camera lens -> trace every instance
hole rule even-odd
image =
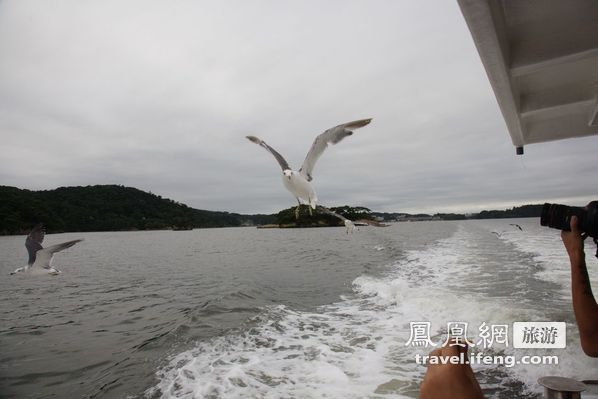
[[[575,208],[564,205],[559,204],[555,204],[545,203],[542,210],[541,217],[541,225],[546,226],[557,229],[569,231],[570,229],[570,220],[572,215],[579,213],[574,211],[582,208]]]

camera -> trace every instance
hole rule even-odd
[[[570,222],[572,216],[576,216],[578,220],[578,226],[582,232],[594,238],[594,240],[598,239],[598,201],[592,201],[585,207],[573,207],[565,205],[545,203],[543,206],[540,219],[540,225],[567,231],[570,231]]]

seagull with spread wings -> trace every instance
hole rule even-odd
[[[42,224],[38,224],[30,232],[26,239],[25,245],[28,251],[29,258],[26,266],[17,269],[10,274],[25,272],[32,274],[47,274],[56,275],[61,272],[51,266],[54,254],[72,246],[84,240],[80,239],[69,241],[44,248],[41,245],[45,236],[45,232]]]
[[[312,175],[316,162],[329,144],[336,144],[348,136],[352,135],[354,130],[368,125],[372,119],[370,118],[350,122],[336,126],[327,130],[316,137],[301,167],[298,171],[292,170],[287,161],[275,150],[262,140],[254,136],[246,136],[249,140],[261,146],[270,152],[275,158],[282,169],[282,176],[284,185],[297,199],[298,205],[295,211],[296,218],[298,218],[299,212],[299,206],[303,203],[309,205],[310,214],[312,214],[312,209],[316,209],[316,205],[318,200],[316,193],[311,183],[313,179]]]

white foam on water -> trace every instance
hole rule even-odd
[[[501,239],[515,246],[519,251],[530,254],[535,262],[541,267],[537,274],[538,277],[547,281],[559,284],[562,288],[560,292],[564,300],[569,294],[569,287],[568,282],[570,278],[570,270],[568,257],[560,237],[560,231],[540,226],[538,218],[534,218],[519,222],[524,230],[522,231],[510,226],[507,221],[495,220],[497,221],[488,221],[487,225],[493,226],[496,230],[500,227],[507,229],[500,236]]]
[[[585,355],[581,349],[578,329],[574,322],[574,318],[571,299],[571,275],[569,259],[561,239],[559,230],[540,226],[538,218],[534,218],[519,222],[523,228],[523,232],[513,228],[501,234],[500,239],[513,245],[517,250],[530,256],[539,268],[534,274],[537,278],[559,285],[558,292],[551,292],[556,298],[560,298],[563,311],[567,314],[568,320],[548,320],[542,317],[542,311],[528,321],[567,321],[567,348],[557,350],[535,350],[525,354],[534,355],[559,355],[559,366],[522,366],[514,368],[518,377],[534,388],[539,389],[536,380],[541,377],[552,374],[574,378],[579,380],[586,379],[595,379],[598,375],[598,361]],[[598,271],[596,259],[592,255],[595,251],[595,247],[591,241],[586,240],[585,245],[586,259],[588,266],[588,270],[593,287],[598,286]],[[487,221],[487,225],[494,224],[494,229],[501,221]],[[537,305],[541,310],[541,302]]]
[[[522,308],[517,299],[490,297],[466,287],[475,287],[481,276],[487,276],[485,284],[493,283],[480,261],[487,249],[476,232],[463,223],[454,235],[422,250],[408,252],[385,276],[362,275],[353,281],[353,295],[343,297],[338,303],[320,307],[314,312],[298,312],[283,306],[270,307],[239,331],[199,343],[195,348],[175,356],[166,367],[157,373],[159,383],[147,392],[147,396],[169,398],[234,398],[247,397],[270,398],[314,398],[415,397],[426,368],[414,362],[416,354],[426,354],[434,348],[417,348],[407,345],[410,333],[409,322],[431,322],[431,340],[440,345],[445,339],[447,322],[467,322],[471,329],[469,336],[474,336],[480,324],[508,324],[514,321],[538,321],[544,317],[541,304],[533,308]],[[525,383],[530,391],[537,391],[536,378],[549,374],[555,374],[587,377],[592,363],[581,358],[578,342],[572,338],[567,349],[554,354],[560,355],[561,365],[557,367],[533,366],[498,367],[500,372],[481,384],[504,390],[509,382],[518,381]],[[542,354],[516,352],[511,348],[505,348],[504,354]],[[493,366],[478,366],[475,370],[497,368]],[[503,265],[515,269],[521,265]],[[551,241],[541,245],[553,245]]]
[[[330,307],[323,313],[294,312],[282,306],[271,308],[255,321],[258,325],[240,334],[216,338],[174,358],[168,368],[160,372],[161,382],[157,387],[165,397],[189,398],[226,397],[308,397],[312,398],[327,397],[349,398],[366,396],[374,391],[377,386],[385,382],[385,357],[388,352],[389,338],[376,333],[377,326],[386,331],[388,321],[381,320],[373,311],[361,311],[358,317],[354,317],[354,308],[350,305],[339,308]]]

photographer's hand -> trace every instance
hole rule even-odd
[[[598,305],[593,295],[585,261],[584,244],[581,231],[579,228],[577,218],[573,216],[570,223],[571,231],[562,231],[561,237],[570,259],[571,268],[573,308],[580,333],[581,346],[586,354],[593,357],[598,357]]]
[[[420,392],[419,399],[484,399],[482,391],[469,364],[428,364],[426,374],[420,388]],[[429,356],[458,356],[464,350],[467,360],[467,347],[463,348],[459,346],[449,346],[437,349],[431,352]]]
[[[561,231],[561,238],[564,244],[568,254],[572,262],[575,260],[583,259],[585,258],[584,247],[584,240],[582,237],[582,233],[579,227],[578,220],[576,216],[572,216],[570,224],[571,231]]]

